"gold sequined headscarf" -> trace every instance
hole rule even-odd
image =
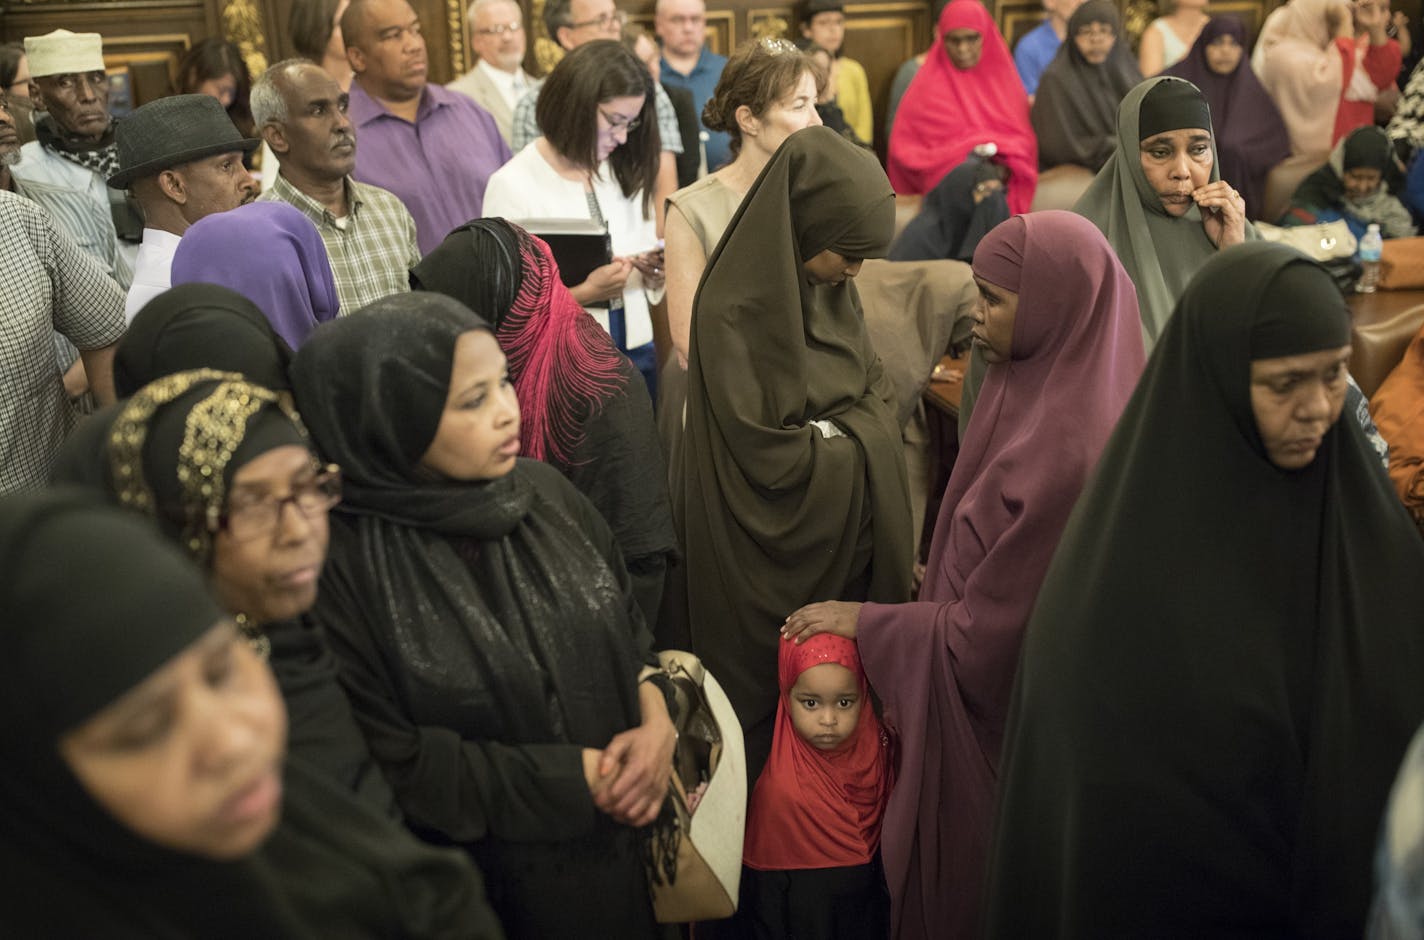
[[[241,464],[233,458],[250,441],[264,411],[272,408],[271,443],[292,443],[310,446],[297,414],[270,390],[247,382],[238,374],[202,369],[172,374],[143,387],[128,400],[115,419],[107,439],[107,454],[114,490],[121,504],[155,516],[193,558],[204,565],[210,560],[213,534],[220,528],[231,473]],[[154,440],[162,411],[177,403],[185,405],[180,434],[175,423],[166,437],[178,438],[174,454]],[[170,477],[166,466],[176,463],[176,473]]]

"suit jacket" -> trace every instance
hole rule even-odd
[[[506,102],[503,96],[490,78],[477,67],[447,85],[448,89],[461,93],[472,99],[494,117],[499,132],[512,149],[512,109]],[[538,80],[526,75],[531,89],[539,84]]]

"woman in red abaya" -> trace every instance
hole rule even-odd
[[[937,40],[900,103],[889,145],[887,172],[897,194],[924,194],[933,188],[946,174],[964,161],[978,144],[995,144],[995,160],[1009,169],[1007,185],[1009,210],[1015,214],[1029,211],[1037,181],[1037,141],[1030,125],[1028,99],[1008,48],[991,15],[978,0],[954,0],[943,9],[936,32]]]

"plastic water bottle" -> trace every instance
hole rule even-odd
[[[1375,293],[1379,277],[1382,248],[1382,238],[1378,224],[1370,223],[1366,233],[1360,240],[1358,252],[1362,272],[1355,291],[1361,293]]]

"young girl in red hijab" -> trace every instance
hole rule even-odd
[[[869,689],[854,641],[830,634],[819,634],[801,644],[782,640],[778,658],[780,696],[771,755],[749,800],[740,916],[758,939],[795,937],[799,940],[861,940],[888,935],[888,899],[878,855],[881,822],[891,784],[887,738],[870,702]]]

